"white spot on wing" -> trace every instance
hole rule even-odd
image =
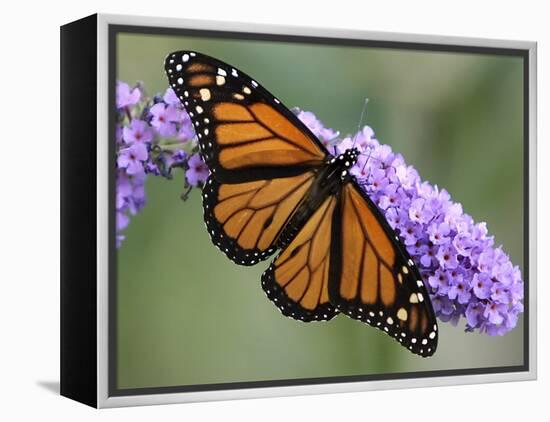
[[[211,93],[209,89],[207,88],[203,88],[201,89],[200,89],[199,93],[203,101],[207,101],[211,99]]]
[[[408,314],[405,308],[400,308],[397,313],[397,316],[400,320],[405,321],[407,320],[408,316]]]

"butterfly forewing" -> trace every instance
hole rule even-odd
[[[201,154],[219,182],[232,183],[297,175],[321,164],[327,155],[327,151],[314,135],[285,107],[275,97],[244,73],[216,59],[195,52],[181,51],[170,54],[166,59],[165,67],[171,86],[189,114],[197,135]]]
[[[374,204],[355,182],[349,182],[342,188],[332,227],[331,268],[329,291],[330,300],[341,312],[353,318],[367,323],[385,332],[414,353],[424,356],[430,356],[435,352],[437,345],[437,324],[427,291],[416,267],[397,237]]]

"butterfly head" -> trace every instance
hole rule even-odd
[[[360,154],[359,150],[357,148],[353,147],[345,151],[341,156],[343,156],[344,164],[345,168],[350,168],[354,166],[357,161]]]
[[[344,180],[348,180],[350,176],[350,170],[356,163],[360,154],[357,148],[353,147],[345,151],[341,154],[337,156],[332,158],[327,162],[329,166],[333,169],[335,173],[340,173],[340,179]]]

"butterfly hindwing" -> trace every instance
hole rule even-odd
[[[235,184],[220,184],[212,174],[208,179],[203,189],[203,199],[204,219],[209,233],[214,244],[236,263],[242,265],[253,265],[270,256],[278,246],[277,242],[280,234],[286,227],[288,221],[305,196],[313,181],[314,174],[310,171],[296,176],[266,180],[260,180]]]
[[[295,237],[281,252],[262,276],[262,286],[268,297],[280,310],[285,315],[306,322],[318,320],[331,320],[338,312],[330,302],[328,293],[330,253],[331,228],[336,201],[335,196],[330,196],[324,202],[312,215],[301,229],[297,230]]]
[[[297,175],[322,163],[328,153],[320,142],[295,115],[259,84],[241,71],[213,58],[195,52],[180,51],[171,54],[166,58],[165,67],[171,86],[189,114],[196,132],[201,153],[211,171],[221,183],[236,183]]]
[[[330,300],[338,310],[352,318],[365,322],[385,332],[414,353],[424,356],[431,356],[436,350],[438,337],[436,320],[427,291],[417,268],[377,207],[353,180],[342,188],[332,227],[331,266],[329,290]]]

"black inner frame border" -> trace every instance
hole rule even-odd
[[[108,101],[109,111],[115,109],[116,72],[117,45],[116,36],[121,33],[152,35],[183,36],[206,38],[265,41],[391,49],[492,55],[521,57],[523,61],[523,168],[524,210],[523,219],[524,265],[523,272],[524,290],[523,349],[524,365],[463,369],[457,369],[376,374],[276,380],[236,382],[158,387],[117,388],[117,279],[117,260],[115,214],[116,185],[115,180],[115,114],[109,112],[109,159],[109,202],[109,219],[108,305],[108,396],[112,397],[224,390],[342,383],[436,377],[522,372],[529,372],[529,183],[529,99],[529,50],[492,47],[484,47],[398,41],[386,41],[362,39],[333,38],[318,36],[285,35],[230,31],[220,31],[195,29],[108,24]]]

